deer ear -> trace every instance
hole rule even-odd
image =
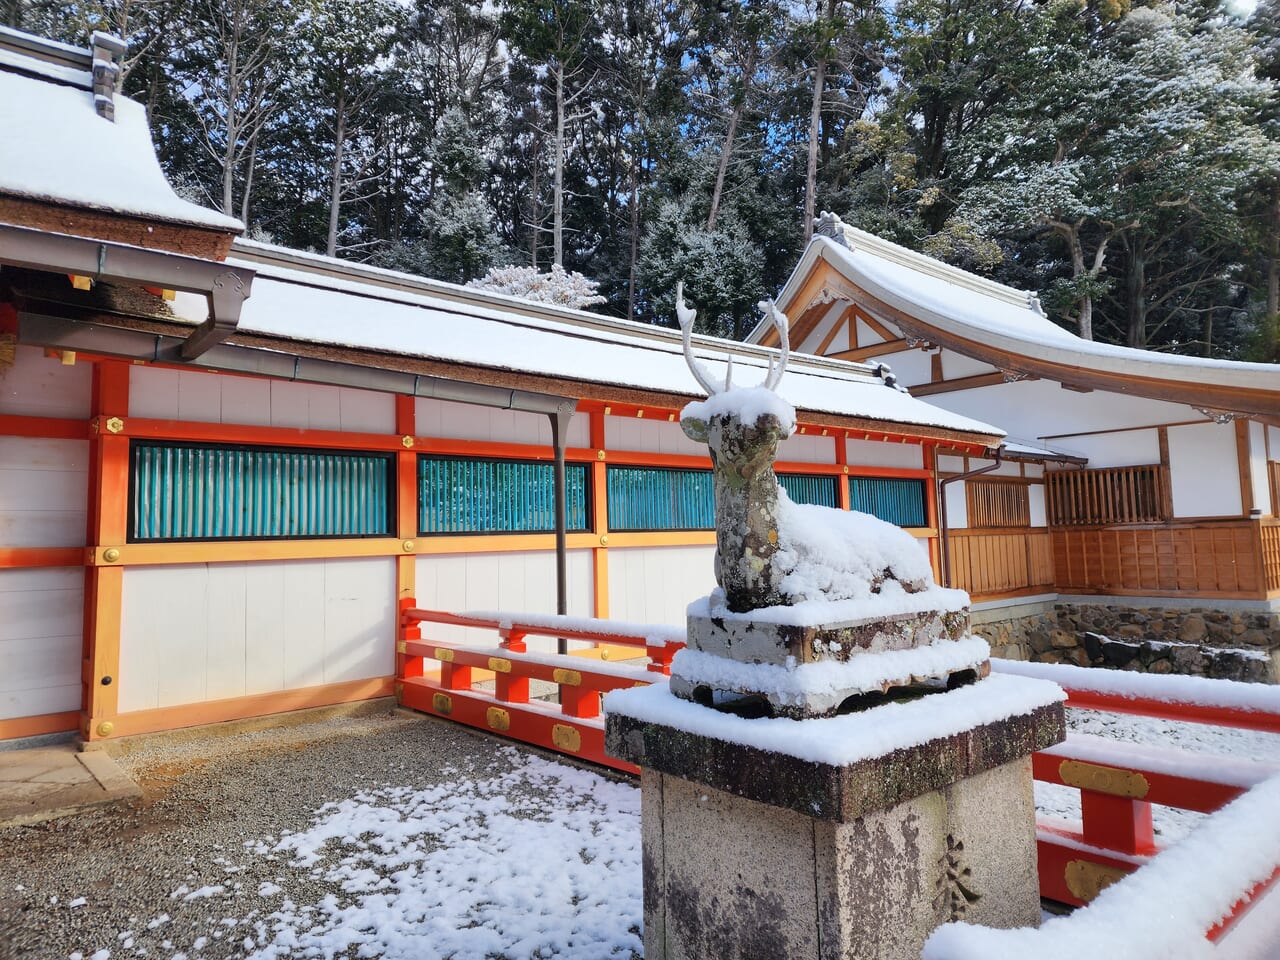
[[[698,418],[690,417],[682,417],[680,422],[683,431],[688,437],[696,442],[707,442],[709,435],[709,422]]]

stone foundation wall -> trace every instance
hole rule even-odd
[[[1046,612],[975,624],[972,629],[991,643],[993,657],[1116,668],[1163,674],[1175,673],[1258,682],[1280,683],[1280,613],[1218,610],[1207,608],[1164,608],[1058,603]]]

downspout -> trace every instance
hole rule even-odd
[[[939,483],[939,516],[940,524],[939,537],[941,554],[943,586],[951,587],[951,575],[949,551],[949,534],[947,510],[946,486],[950,483],[975,477],[994,471],[1001,466],[1004,445],[1002,444],[994,449],[994,462],[988,466],[946,478]]]
[[[548,414],[551,426],[554,455],[555,537],[557,594],[557,614],[566,615],[568,611],[567,572],[567,508],[566,485],[566,448],[565,441],[568,427],[576,406],[576,401],[566,400],[560,403],[557,410]],[[557,643],[558,653],[567,654],[567,640],[558,637]]]

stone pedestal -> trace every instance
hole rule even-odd
[[[1046,701],[991,721],[845,764],[826,763],[641,719],[649,710],[630,711],[624,696],[608,703],[607,750],[642,767],[645,952],[647,960],[859,960],[916,958],[932,929],[956,918],[997,927],[1037,926],[1040,920],[1030,753],[1064,738],[1062,704]],[[832,735],[848,735],[857,717],[804,721],[811,739],[815,724],[837,724]],[[954,693],[927,696],[943,712]],[[917,721],[924,701],[912,705]],[[683,705],[683,712],[710,708]]]

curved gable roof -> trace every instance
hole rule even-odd
[[[1035,295],[983,279],[834,220],[833,236],[815,236],[778,299],[783,309],[792,309],[805,281],[825,265],[843,280],[863,308],[909,333],[1010,371],[1100,389],[1186,403],[1231,412],[1269,416],[1280,416],[1280,365],[1179,356],[1084,340],[1052,322],[1041,310]],[[762,324],[748,340],[759,341],[766,332]]]

